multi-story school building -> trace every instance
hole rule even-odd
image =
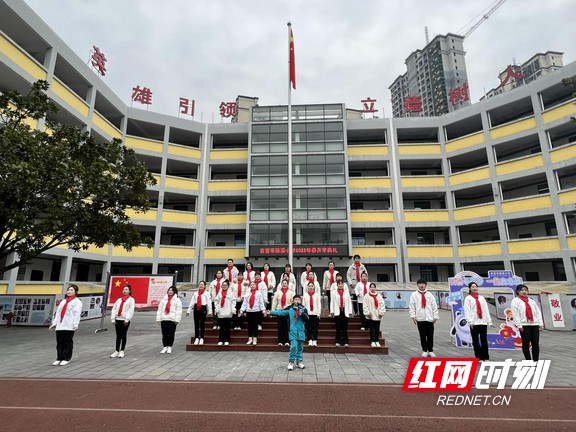
[[[508,269],[528,281],[575,281],[576,258],[576,133],[574,88],[563,87],[561,79],[576,76],[575,62],[530,84],[439,117],[366,119],[341,104],[292,106],[292,145],[288,148],[288,106],[258,106],[255,99],[239,97],[236,121],[224,124],[202,123],[128,107],[26,4],[15,0],[4,0],[0,2],[0,91],[15,89],[25,91],[38,78],[50,82],[49,96],[62,108],[52,119],[77,125],[101,140],[120,138],[139,155],[159,183],[148,191],[154,209],[145,214],[131,214],[139,230],[155,239],[154,248],[138,247],[129,252],[119,247],[92,248],[79,254],[59,247],[0,277],[0,293],[61,293],[70,280],[81,284],[103,283],[109,270],[113,274],[149,274],[178,272],[181,283],[213,278],[214,271],[224,268],[229,257],[241,268],[249,260],[258,268],[268,261],[278,277],[288,259],[288,232],[292,227],[294,258],[292,264],[297,273],[310,261],[320,276],[331,259],[344,272],[358,253],[374,282],[444,281],[461,270],[471,270],[485,276],[488,270]]]

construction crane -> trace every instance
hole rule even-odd
[[[473,32],[486,20],[503,4],[507,1],[505,0],[497,0],[489,6],[487,11],[481,13],[474,18],[467,24],[458,31],[458,34],[462,34],[465,39],[467,37]],[[467,31],[466,29],[470,24],[471,26]]]

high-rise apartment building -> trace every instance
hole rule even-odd
[[[469,89],[462,36],[449,33],[443,36],[438,35],[422,49],[415,50],[406,60],[407,71],[396,79],[390,87],[393,117],[430,116],[439,116],[459,109],[470,104]]]

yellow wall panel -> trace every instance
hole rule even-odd
[[[244,160],[248,160],[248,150],[210,150],[210,160],[225,160],[232,159],[239,160],[237,159]]]
[[[559,240],[556,238],[549,239],[543,239],[521,240],[514,240],[508,241],[508,248],[510,254],[527,254],[531,253],[552,252],[559,252],[561,249]]]
[[[145,213],[138,213],[135,211],[131,209],[126,209],[125,213],[130,219],[135,220],[156,221],[158,212],[156,211],[158,210],[150,210]]]
[[[496,174],[499,176],[528,170],[543,166],[544,164],[544,160],[542,155],[535,155],[518,160],[507,162],[501,163],[496,165]]]
[[[529,118],[521,120],[506,125],[500,126],[495,128],[490,131],[490,136],[492,140],[493,140],[524,131],[536,128],[536,121],[534,117]]]
[[[190,224],[197,224],[198,218],[196,213],[168,210],[163,210],[162,217],[162,221],[165,222],[183,223]]]
[[[216,247],[206,247],[204,250],[204,259],[218,259],[223,261],[221,262],[226,262],[226,260],[230,258],[235,259],[244,259],[245,253],[245,248],[243,247],[230,248]]]
[[[488,167],[480,168],[459,173],[450,175],[449,182],[450,180],[450,185],[458,185],[486,179],[490,178],[490,173]]]
[[[84,117],[87,118],[89,113],[89,108],[85,101],[71,91],[56,79],[54,78],[51,84],[51,88],[53,92],[72,107]]]
[[[576,235],[571,235],[573,236],[567,236],[567,238],[568,246],[569,250],[576,250]]]
[[[476,206],[457,209],[454,210],[454,220],[463,220],[483,217],[496,216],[496,208],[494,204],[486,204],[484,205]]]
[[[184,189],[188,190],[197,191],[199,190],[199,182],[196,180],[177,177],[165,176],[165,187],[168,188]]]
[[[576,114],[576,105],[573,100],[547,111],[542,114],[542,118],[544,123],[549,123],[565,117],[568,117]]]
[[[218,181],[210,181],[208,185],[208,191],[247,191],[248,187],[247,185],[247,181],[223,180]]]
[[[168,153],[174,155],[196,159],[201,159],[201,151],[198,149],[184,146],[180,145],[170,144],[169,145]]]
[[[391,188],[391,180],[388,178],[375,178],[353,178],[349,179],[349,187],[352,188],[368,189],[377,188]]]
[[[576,144],[572,144],[572,145],[556,149],[550,151],[550,157],[552,163],[556,163],[567,160],[572,159],[576,159]]]
[[[170,247],[171,246],[160,246],[159,251],[159,258],[165,258],[188,259],[195,259],[195,247],[174,246]]]
[[[402,187],[418,187],[422,188],[433,187],[444,187],[445,185],[444,176],[415,176],[413,177],[401,177]]]
[[[409,258],[449,258],[453,257],[453,250],[452,246],[448,245],[436,245],[432,246],[407,246],[407,254]]]
[[[514,200],[502,202],[502,209],[503,213],[510,213],[519,212],[538,209],[545,208],[552,208],[552,203],[550,195],[545,195],[545,196]]]
[[[163,151],[163,143],[159,141],[133,137],[127,135],[125,142],[126,146],[132,148],[145,150],[159,153]]]
[[[121,257],[144,258],[152,258],[154,254],[154,248],[149,248],[146,246],[140,246],[134,247],[131,251],[127,251],[127,250],[120,246],[114,246],[112,252],[112,257]]]
[[[449,221],[449,215],[448,211],[444,210],[405,210],[403,213],[405,222],[410,222],[444,222]]]
[[[387,145],[377,145],[375,146],[348,146],[347,150],[348,156],[387,156],[389,152]]]
[[[8,285],[6,284],[0,284],[0,294],[6,294],[8,289]]]
[[[14,294],[42,295],[51,295],[55,294],[58,295],[63,293],[64,288],[63,284],[23,284],[19,283],[15,285]]]
[[[363,259],[370,258],[397,258],[396,246],[380,246],[376,247],[366,246],[362,247],[358,246],[354,246],[351,253],[353,255],[359,254]]]
[[[119,130],[98,113],[94,111],[92,119],[93,123],[100,129],[106,133],[111,137],[121,139],[122,136]]]
[[[239,224],[246,224],[246,213],[239,213],[241,214],[236,213],[232,214],[226,213],[222,213],[218,214],[208,214],[206,220],[206,224],[226,224],[230,225]]]
[[[351,223],[390,223],[394,221],[394,213],[391,211],[352,211],[351,214]]]
[[[440,144],[427,144],[425,145],[398,145],[399,155],[441,155],[441,148]]]
[[[495,242],[491,243],[487,243],[468,245],[462,245],[458,247],[458,252],[460,257],[492,256],[501,256],[502,252],[502,247],[500,242]]]
[[[47,80],[47,73],[41,66],[26,53],[22,51],[14,44],[2,35],[0,35],[0,52],[1,52],[37,80]]]
[[[572,190],[568,191],[565,191],[558,194],[560,204],[563,205],[570,205],[576,203],[576,190]]]
[[[480,132],[475,134],[447,142],[445,146],[447,152],[452,152],[466,148],[483,143],[484,143],[484,132]]]

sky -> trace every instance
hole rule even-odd
[[[430,40],[436,35],[450,33],[464,34],[489,8],[495,0],[164,0],[24,0],[80,58],[88,60],[93,45],[98,46],[107,58],[107,74],[102,79],[129,106],[133,87],[148,87],[153,93],[150,111],[177,116],[180,97],[196,100],[196,121],[229,122],[219,116],[220,102],[233,102],[238,95],[257,97],[260,105],[286,105],[288,98],[288,22],[292,23],[295,42],[297,89],[292,91],[292,104],[345,103],[347,108],[362,109],[362,99],[376,99],[377,117],[392,116],[388,86],[406,70],[405,60],[413,51],[426,45],[424,27],[428,27]],[[464,41],[471,100],[475,104],[486,92],[499,84],[498,73],[514,62],[521,64],[538,52],[555,51],[564,52],[564,65],[573,62],[576,56],[573,0],[507,0]],[[144,105],[134,103],[133,107],[145,109]]]

